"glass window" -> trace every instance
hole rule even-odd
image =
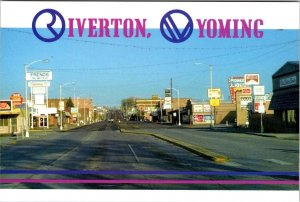
[[[296,126],[297,125],[296,120],[297,119],[296,114],[296,110],[287,110],[287,126],[292,127]]]

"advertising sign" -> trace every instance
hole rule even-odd
[[[34,97],[35,101],[34,99],[34,104],[37,105],[44,105],[45,103],[45,98],[44,94],[35,94]]]
[[[46,94],[46,87],[32,87],[32,94]]]
[[[171,97],[171,89],[165,89],[165,97]]]
[[[210,105],[214,107],[220,106],[220,99],[210,99]]]
[[[265,86],[253,86],[253,94],[256,95],[265,95]]]
[[[204,115],[194,115],[193,118],[194,118],[194,122],[198,123],[201,122],[199,123],[204,122]]]
[[[251,95],[252,93],[251,88],[249,87],[243,87],[242,90],[242,95]]]
[[[213,89],[208,89],[208,97],[211,98],[221,98],[221,89],[219,88],[211,88]]]
[[[296,85],[297,83],[297,77],[295,76],[289,76],[291,77],[281,78],[280,81],[280,85],[279,83],[280,88],[285,87],[287,87],[292,85]]]
[[[208,103],[207,105],[203,105],[203,112],[211,112],[211,107]]]
[[[50,82],[46,81],[30,81],[29,83],[28,81],[28,86],[31,87],[49,87],[50,86]]]
[[[244,78],[245,85],[259,85],[260,81],[259,74],[246,74],[245,73]]]
[[[229,77],[228,81],[229,87],[232,103],[236,104],[236,92],[238,91],[242,91],[242,88],[245,87],[245,82],[243,81],[245,81],[243,76],[231,76],[233,77]]]
[[[193,105],[193,112],[195,113],[199,113],[203,112],[203,105]]]
[[[19,93],[14,93],[10,96],[10,100],[14,101],[13,102],[13,106],[17,106],[22,105],[24,99],[23,98],[21,94]]]
[[[71,110],[72,115],[73,114],[77,114],[78,112],[78,108],[76,107],[72,107]]]
[[[59,101],[59,110],[62,111],[64,110],[64,101]]]
[[[34,71],[26,72],[26,80],[29,81],[39,81],[52,80],[52,71],[48,70],[38,70]]]
[[[252,105],[252,96],[242,96],[240,97],[241,101],[241,108],[246,108],[251,109]]]
[[[12,111],[12,101],[10,100],[0,100],[0,111]]]

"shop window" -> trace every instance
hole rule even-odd
[[[287,126],[289,127],[293,127],[297,126],[297,117],[296,117],[297,115],[296,110],[287,110]]]

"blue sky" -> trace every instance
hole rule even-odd
[[[299,61],[299,30],[264,30],[264,38],[238,39],[218,39],[198,38],[197,30],[194,30],[193,35],[185,42],[178,44],[171,43],[162,37],[160,31],[156,29],[148,30],[153,35],[149,38],[133,38],[129,39],[121,38],[79,38],[69,39],[66,32],[60,40],[48,44],[39,40],[32,34],[32,29],[13,29],[1,28],[1,37],[0,99],[8,99],[12,92],[19,92],[24,96],[24,64],[41,59],[50,59],[49,63],[35,63],[29,69],[51,69],[53,73],[53,80],[49,89],[49,98],[59,98],[59,84],[76,82],[76,95],[82,97],[91,97],[96,105],[118,106],[124,98],[132,97],[149,98],[153,95],[163,96],[164,89],[170,87],[170,78],[173,78],[173,87],[180,90],[180,96],[200,100],[207,100],[207,90],[210,86],[209,65],[213,65],[213,87],[220,88],[226,100],[229,96],[228,77],[233,76],[242,76],[247,73],[259,73],[261,78],[261,85],[265,85],[267,92],[272,92],[272,76],[286,61]],[[73,85],[68,85],[63,88],[63,97],[73,97]],[[202,63],[202,65],[195,65],[195,63]]]

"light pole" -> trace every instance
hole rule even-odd
[[[48,59],[44,59],[42,60],[36,60],[28,64],[26,64],[24,65],[25,77],[25,98],[26,102],[25,107],[25,132],[26,130],[25,135],[25,137],[29,137],[28,124],[28,97],[27,93],[28,95],[27,82],[27,78],[26,78],[29,67],[33,64],[39,62],[48,63],[49,61]]]
[[[181,126],[180,110],[179,94],[179,90],[174,88],[171,88],[171,89],[176,91],[177,93],[177,95],[178,99],[177,97],[178,101],[178,117],[179,115],[178,120],[178,125]]]
[[[63,108],[64,105],[62,105],[62,88],[67,85],[74,84],[72,85],[76,84],[73,82],[71,83],[60,84],[60,100],[59,104],[60,112],[60,130],[63,130],[63,127],[62,114],[64,106]]]
[[[210,69],[210,91],[212,92],[213,81],[212,70],[212,65],[209,65]],[[211,128],[213,127],[212,118],[213,117],[212,112],[213,114],[212,110],[212,106],[210,105],[210,128]],[[204,65],[206,64],[200,63],[193,63],[196,65]],[[210,96],[210,103],[211,105],[211,99],[212,99]]]

